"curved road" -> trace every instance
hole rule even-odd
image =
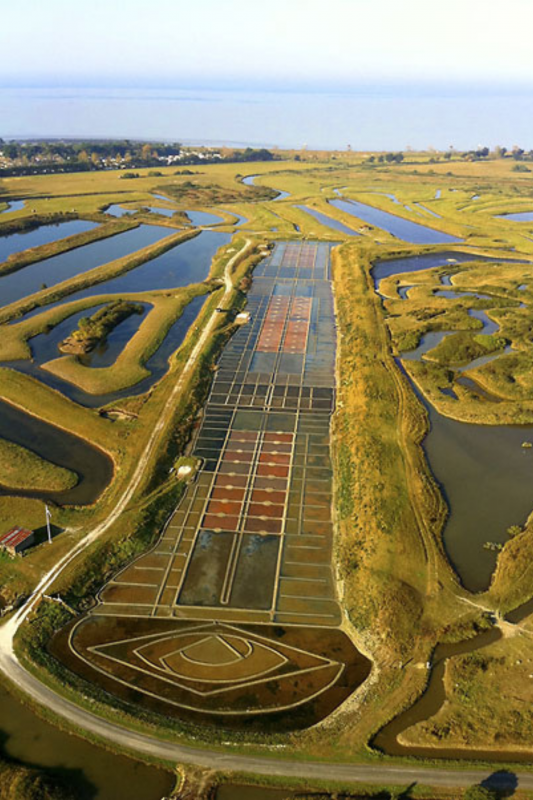
[[[66,567],[117,520],[130,500],[142,477],[145,465],[158,441],[158,437],[174,408],[174,402],[216,322],[217,316],[215,311],[202,332],[151,436],[130,483],[108,518],[91,532],[57,563],[52,570],[44,576],[23,607],[0,627],[0,672],[35,702],[48,709],[74,726],[129,751],[175,763],[187,763],[216,770],[235,771],[284,777],[353,782],[407,784],[416,782],[437,787],[466,787],[489,777],[495,771],[484,769],[455,770],[441,767],[395,766],[389,762],[372,764],[350,764],[288,760],[266,756],[247,756],[191,747],[161,740],[154,736],[131,730],[102,718],[76,705],[42,683],[22,666],[14,652],[13,643],[17,630],[52,584]],[[225,294],[219,306],[226,307],[233,289],[231,270],[236,260],[252,244],[248,239],[244,246],[228,263],[225,270]],[[533,790],[533,773],[516,773],[510,778],[502,775],[495,785],[505,789],[518,779],[520,788]]]
[[[493,774],[494,770],[481,769],[453,770],[449,768],[393,766],[389,763],[363,764],[347,764],[285,760],[274,758],[226,753],[192,747],[164,741],[150,735],[129,730],[83,709],[57,694],[24,669],[13,654],[8,655],[3,648],[0,652],[0,669],[7,674],[14,683],[34,700],[77,727],[121,747],[139,754],[158,758],[169,762],[187,763],[215,770],[234,771],[284,777],[351,782],[362,782],[378,784],[409,784],[415,782],[437,787],[463,788],[479,782]],[[495,776],[492,785],[502,788],[515,787],[517,778],[521,789],[533,789],[533,773],[516,773],[508,776]],[[11,620],[5,627],[14,625]]]

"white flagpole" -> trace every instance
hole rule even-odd
[[[50,525],[51,513],[46,503],[45,505],[45,509],[46,521],[48,537],[48,541],[51,545],[52,539]]]

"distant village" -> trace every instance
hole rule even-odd
[[[136,142],[128,140],[114,141],[102,141],[96,140],[72,141],[68,140],[6,141],[0,139],[0,176],[99,170],[109,170],[154,167],[166,167],[176,165],[192,165],[202,163],[262,161],[273,160],[276,156],[268,150],[249,148],[242,149],[187,146],[179,144]]]

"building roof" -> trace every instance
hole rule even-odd
[[[0,537],[0,546],[5,547],[13,548],[25,541],[28,538],[33,535],[33,531],[16,526]]]

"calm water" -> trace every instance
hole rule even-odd
[[[111,204],[104,212],[115,217],[121,217],[127,215],[133,214],[138,209],[132,208],[127,208],[122,206],[118,204]]]
[[[397,216],[357,201],[344,199],[331,199],[330,203],[337,208],[367,223],[387,231],[397,238],[408,242],[420,244],[442,244],[460,242],[459,238],[446,234],[423,225]]]
[[[135,800],[159,800],[170,793],[174,785],[174,780],[171,774],[123,756],[115,755],[84,740],[66,733],[46,722],[0,686],[0,702],[2,709],[0,732],[2,751],[10,758],[29,766],[40,768],[62,776],[75,790],[77,800],[116,800],[128,796]]]
[[[217,224],[223,222],[223,218],[218,215],[212,213],[194,210],[187,210],[186,213],[194,226],[204,226]]]
[[[303,136],[311,149],[345,149],[348,142],[360,150],[386,151],[403,149],[407,142],[416,149],[426,149],[429,141],[438,149],[446,149],[452,141],[457,149],[471,149],[478,140],[480,130],[490,131],[490,141],[518,142],[528,149],[532,146],[530,121],[533,116],[533,99],[529,85],[513,82],[512,86],[486,81],[390,81],[322,82],[320,86],[310,75],[302,91],[280,74],[279,80],[267,90],[246,81],[227,89],[203,89],[196,86],[170,88],[166,85],[149,88],[104,86],[93,88],[44,86],[40,88],[0,88],[0,119],[9,120],[9,134],[13,136],[86,137],[114,138],[119,131],[121,137],[174,141],[178,130],[182,141],[191,144],[224,144],[230,147],[261,146],[302,148]],[[37,130],[35,116],[36,106],[40,109]],[[241,166],[252,171],[254,164]]]
[[[7,202],[7,207],[1,213],[15,212],[23,209],[25,204],[25,200],[16,200],[12,201],[1,201],[3,202]]]
[[[255,179],[259,177],[265,177],[264,185],[269,187],[278,192],[277,196],[274,199],[274,201],[278,201],[286,198],[291,196],[289,192],[277,189],[273,186],[271,186],[268,180],[268,172],[263,175],[252,175],[245,177],[242,181],[243,184],[251,186],[255,185]]]
[[[50,287],[96,267],[130,254],[142,248],[157,242],[173,233],[169,228],[149,225],[142,225],[131,230],[83,246],[25,267],[0,279],[0,304],[6,305],[36,292],[40,289],[43,283]],[[93,293],[100,292],[99,286]]]
[[[111,459],[102,451],[90,445],[84,440],[25,412],[0,400],[0,437],[25,447],[51,462],[75,472],[79,477],[78,484],[72,488],[62,492],[23,491],[19,490],[11,491],[0,487],[0,495],[13,494],[21,496],[48,499],[61,504],[84,505],[93,504],[112,479],[113,465]]]
[[[86,392],[74,384],[60,378],[45,369],[40,368],[42,364],[62,355],[57,349],[57,345],[76,325],[81,316],[86,316],[88,311],[80,312],[61,323],[49,334],[41,334],[29,340],[34,360],[21,360],[9,362],[4,365],[30,375],[76,402],[86,407],[97,408],[127,397],[137,396],[146,392],[165,375],[169,367],[169,359],[182,343],[189,329],[198,316],[206,298],[202,296],[193,299],[184,310],[180,318],[172,325],[160,346],[150,357],[145,364],[150,374],[136,384],[120,390],[99,395]],[[95,351],[80,358],[82,362],[92,368],[110,366],[144,320],[144,316],[133,315],[115,328],[108,338],[108,350],[104,344],[100,353]],[[94,313],[95,308],[88,313]]]
[[[179,244],[164,253],[132,270],[110,280],[82,290],[70,296],[68,300],[108,293],[125,293],[177,288],[204,281],[208,276],[213,258],[219,248],[231,241],[232,234],[212,231],[203,231],[198,235]],[[168,234],[169,228],[163,230]]]
[[[533,221],[533,211],[528,212],[524,212],[514,213],[509,214],[497,215],[496,218],[519,222],[529,222]]]
[[[306,206],[296,205],[295,207],[305,212],[315,218],[319,222],[324,225],[337,231],[353,236],[359,236],[360,234],[332,217],[326,215],[315,209]]]
[[[76,292],[68,296],[68,301],[105,294],[122,294],[183,287],[192,283],[202,282],[208,276],[212,260],[218,249],[230,241],[233,235],[216,231],[203,231],[196,236],[178,245],[149,261],[119,276]],[[41,308],[37,308],[25,315],[25,319],[43,312]],[[46,308],[53,308],[64,303],[65,299],[46,306]],[[167,233],[170,229],[164,228]]]
[[[5,236],[0,236],[0,262],[6,261],[10,255],[31,248],[50,243],[63,238],[88,231],[97,227],[97,223],[81,220],[75,220],[51,225],[44,225],[26,232],[16,233]]]
[[[99,343],[94,349],[87,353],[78,356],[78,360],[85,366],[93,368],[105,368],[114,364],[117,358],[131,338],[135,335],[147,315],[147,310],[151,308],[151,305],[147,303],[140,303],[144,310],[142,314],[134,313],[117,325],[108,335],[105,340]],[[30,343],[32,348],[33,353],[36,336]],[[93,314],[96,309],[91,309],[89,315]]]

